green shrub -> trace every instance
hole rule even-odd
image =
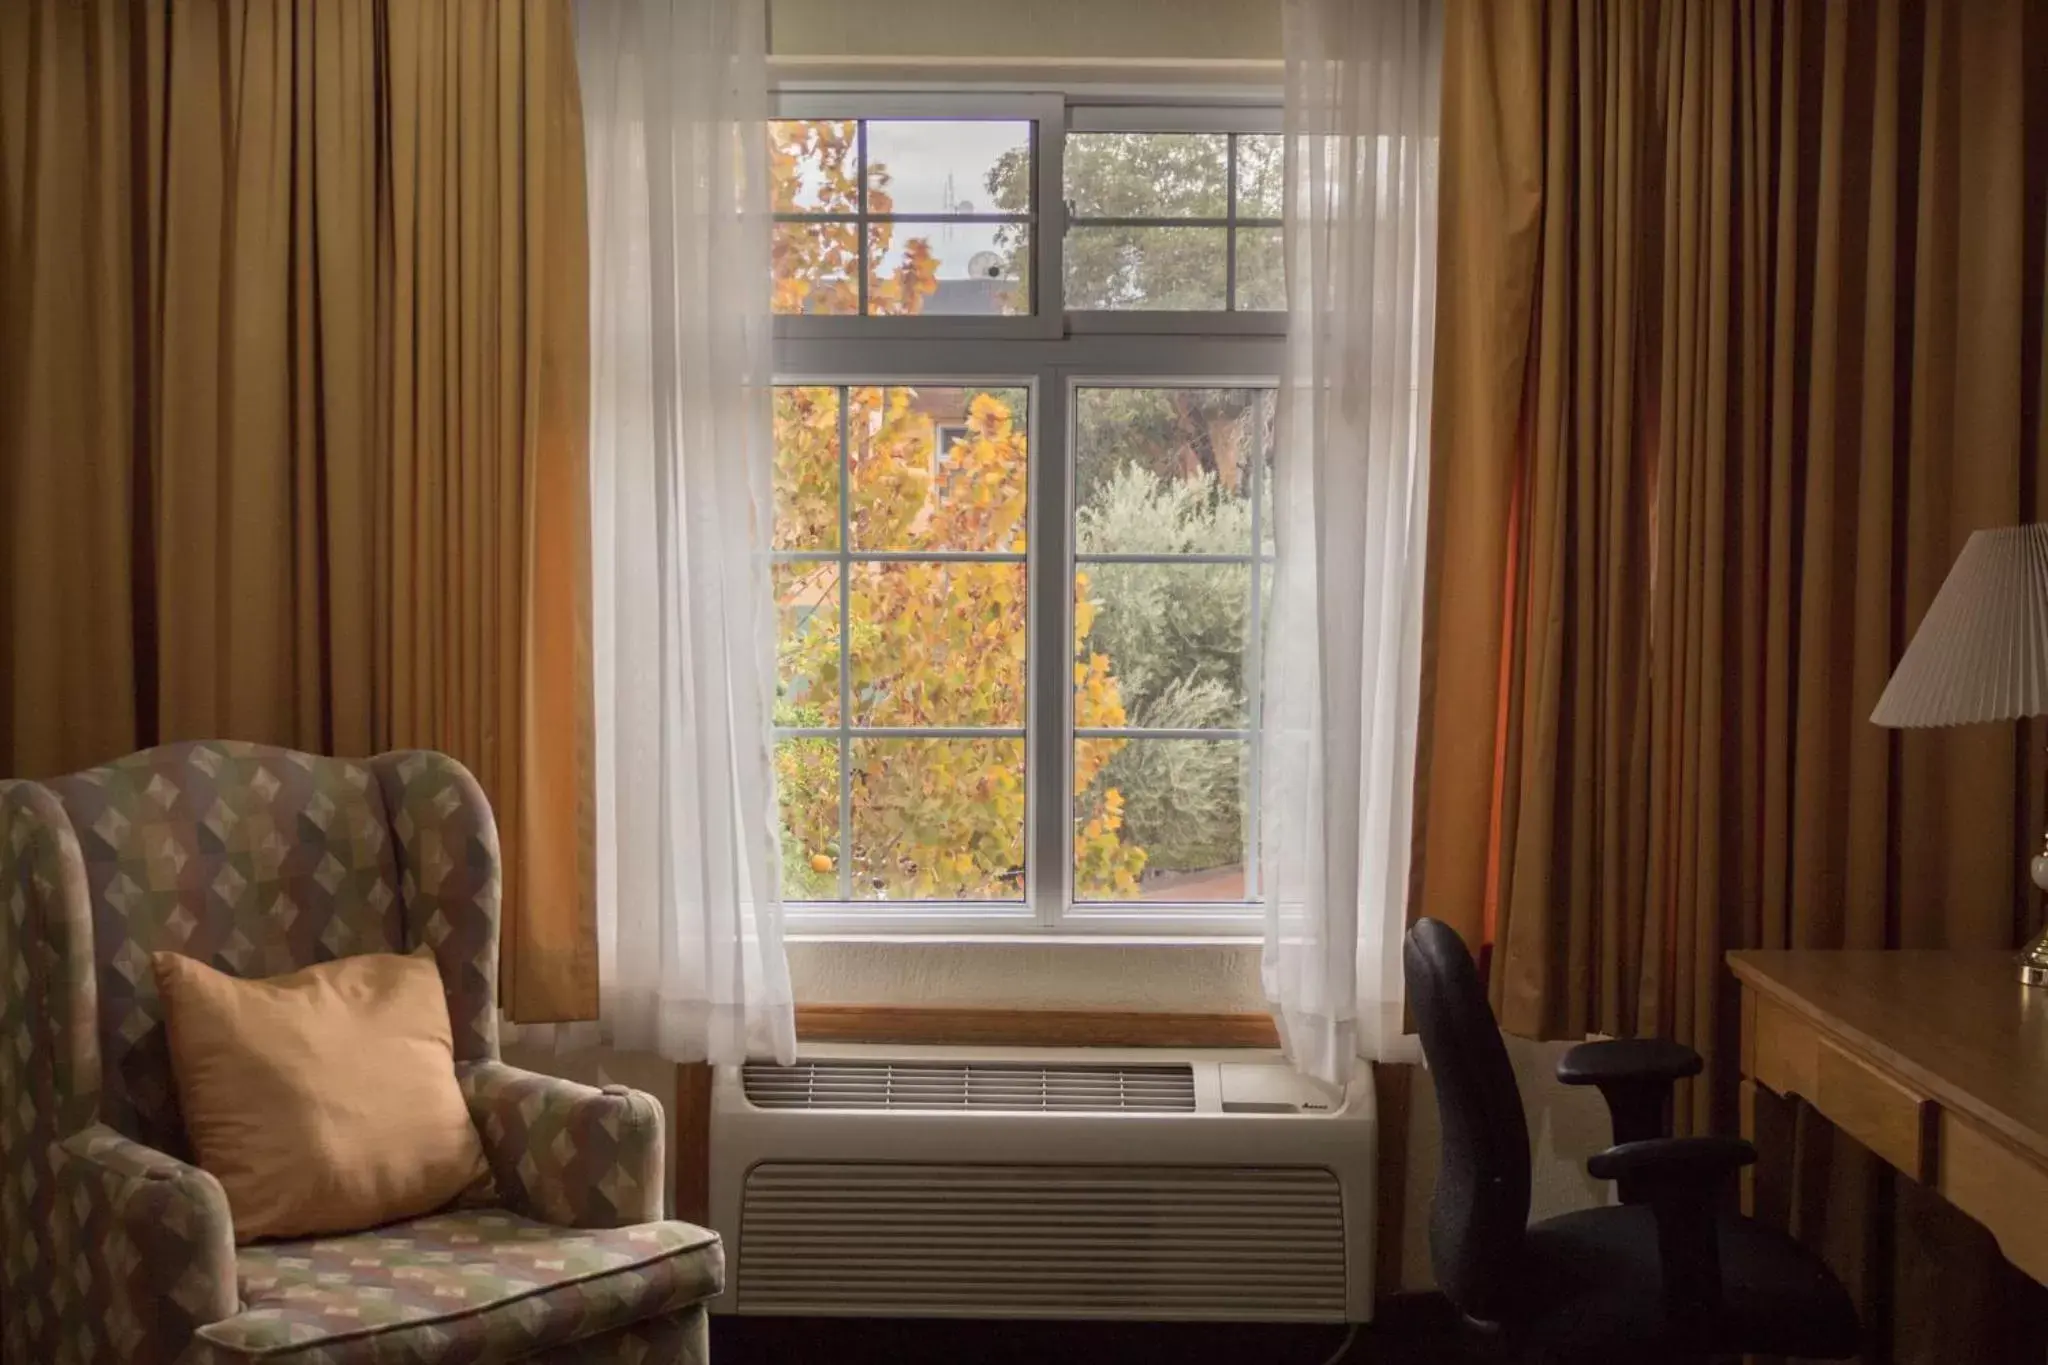
[[[1096,563],[1087,566],[1090,598],[1098,604],[1090,645],[1108,656],[1122,684],[1130,725],[1158,729],[1248,728],[1244,679],[1251,571],[1247,565]],[[1099,780],[1122,790],[1129,841],[1145,850],[1150,873],[1201,870],[1235,863],[1243,856],[1244,745],[1234,741],[1155,740],[1129,743],[1111,759]],[[1170,479],[1127,462],[1077,515],[1077,550],[1164,554],[1244,553],[1251,544],[1251,510],[1247,500],[1222,494],[1213,475]]]
[[[1157,740],[1128,743],[1109,760],[1100,779],[1124,793],[1127,840],[1146,850],[1148,873],[1195,871],[1235,864],[1243,855],[1241,744],[1235,741]],[[1146,724],[1159,728],[1201,728],[1233,725],[1239,700],[1214,680],[1185,679],[1168,682],[1152,705]]]

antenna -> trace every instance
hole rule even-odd
[[[948,215],[963,216],[973,215],[976,206],[971,201],[960,199],[957,195],[954,175],[949,172],[945,178],[942,193],[942,208]]]

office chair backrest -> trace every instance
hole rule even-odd
[[[1430,1232],[1432,1260],[1439,1287],[1469,1318],[1497,1322],[1504,1297],[1512,1287],[1530,1200],[1529,1138],[1520,1097],[1502,1038],[1470,954],[1456,932],[1437,920],[1423,919],[1413,925],[1406,936],[1404,964],[1410,1007],[1415,1015],[1436,1093],[1441,1129],[1441,1162],[1432,1206]]]

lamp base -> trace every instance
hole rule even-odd
[[[2025,945],[2018,955],[2018,978],[2025,986],[2048,987],[2048,928],[2044,930]]]
[[[2018,959],[2018,977],[2023,984],[2037,987],[2048,986],[2048,926],[2041,931],[2021,949]],[[2044,834],[2042,849],[2031,861],[2029,869],[2032,882],[2041,891],[2048,894],[2048,834]]]

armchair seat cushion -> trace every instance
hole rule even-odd
[[[259,1361],[290,1365],[459,1365],[512,1360],[685,1309],[719,1292],[723,1277],[723,1252],[716,1233],[673,1220],[612,1229],[567,1229],[544,1224],[498,1209],[448,1212],[351,1235],[242,1247],[237,1254],[242,1312],[200,1329],[190,1356],[204,1365]]]

